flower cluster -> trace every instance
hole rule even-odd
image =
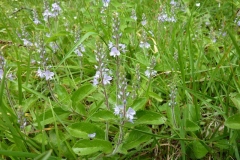
[[[102,0],[103,4],[104,7],[108,7],[110,2],[110,0]]]
[[[27,120],[25,116],[23,111],[22,110],[18,110],[17,114],[18,120],[19,125],[20,123],[20,130],[23,131],[27,124]]]
[[[126,45],[124,44],[120,44],[122,43],[118,44],[118,49],[115,45],[114,46],[112,42],[109,42],[108,46],[110,50],[110,56],[117,57],[115,56],[120,56],[120,52],[121,52],[125,53],[126,51]]]
[[[133,9],[132,10],[131,18],[136,21],[137,21],[136,11]]]
[[[151,47],[149,43],[147,41],[147,37],[146,32],[147,31],[143,30],[141,38],[142,40],[140,42],[139,46],[144,49],[145,47],[147,49]]]
[[[81,53],[85,52],[85,48],[83,44],[80,44],[74,51],[74,53],[78,55],[80,57],[82,57],[84,55]],[[74,42],[75,43],[77,43],[80,39],[80,31],[78,31],[74,34],[76,35]]]
[[[123,119],[124,113],[125,115],[125,117],[129,122],[133,123],[134,116],[136,113],[136,111],[132,108],[130,106],[125,114],[124,112],[124,105],[116,105],[114,109],[114,113],[115,115],[119,115],[121,119],[122,117]]]
[[[49,44],[53,51],[54,54],[55,52],[56,54],[57,50],[59,50],[59,47],[56,42],[50,42],[50,44]]]
[[[34,45],[29,39],[28,41],[29,37],[29,33],[25,31],[25,28],[23,27],[22,26],[21,31],[23,33],[18,33],[18,37],[23,41],[23,45],[27,47],[30,47]]]
[[[5,60],[3,56],[0,56],[0,79],[2,79],[4,74],[4,73],[3,69],[5,64]],[[0,52],[1,54],[1,50]]]
[[[157,73],[158,72],[153,69],[154,68],[156,64],[156,61],[153,56],[150,67],[147,67],[147,70],[144,72],[146,77],[150,78],[151,77],[156,75]]]
[[[135,99],[137,95],[137,90],[139,89],[140,85],[140,78],[141,80],[140,73],[140,65],[138,64],[137,63],[135,71],[135,75],[132,86],[133,90],[132,88],[132,98]]]
[[[111,84],[110,83],[110,82],[112,79],[111,75],[110,77],[109,74],[109,69],[102,68],[99,70],[97,69],[100,69],[96,66],[95,66],[97,70],[97,71],[94,77],[93,81],[93,85],[95,86],[99,84],[100,78],[102,81],[103,85]]]
[[[44,21],[46,22],[50,19],[48,18],[53,18],[58,16],[60,13],[61,9],[59,5],[57,4],[59,3],[53,3],[51,9],[52,10],[50,10],[48,5],[46,1],[45,3],[45,9],[43,13]]]
[[[111,71],[108,69],[107,69],[105,64],[104,61],[106,58],[106,54],[104,52],[102,47],[101,46],[97,46],[97,50],[95,51],[96,55],[96,61],[98,62],[98,66],[95,66],[96,70],[97,70],[93,80],[93,85],[95,86],[99,84],[100,82],[104,85],[110,84],[110,82],[112,79],[112,77],[110,75]]]
[[[166,10],[167,9],[163,8],[161,13],[159,13],[158,17],[158,21],[161,22],[176,22],[175,13],[176,6],[178,6],[178,4],[173,0],[170,2],[170,3],[172,7],[171,8],[171,14],[167,14]]]
[[[53,78],[54,74],[54,73],[48,70],[42,70],[39,68],[38,67],[37,75],[41,78],[45,78],[47,80],[51,80]]]
[[[147,21],[146,16],[143,12],[142,16],[142,20],[141,23],[144,27],[147,23]]]
[[[36,10],[33,10],[33,20],[34,24],[36,24],[37,25],[41,23],[38,18],[38,16]]]
[[[240,26],[240,18],[239,20],[240,16],[240,12],[239,10],[236,16],[236,18],[234,22],[236,23],[239,28]]]
[[[113,26],[112,30],[114,31],[112,31],[113,35],[112,38],[116,40],[118,40],[122,35],[122,33],[120,31],[120,22],[119,17],[117,12],[116,11],[113,15]]]
[[[169,93],[170,99],[169,106],[173,107],[177,104],[176,101],[177,88],[174,86],[172,86],[171,89],[170,95]]]

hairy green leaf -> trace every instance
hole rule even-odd
[[[96,125],[89,122],[77,122],[79,123],[75,123],[69,126],[68,125],[68,129],[71,135],[75,137],[80,138],[88,139],[90,137],[87,135],[91,134],[96,133],[95,139],[103,139],[105,138],[105,134],[104,130],[103,130]]]
[[[110,153],[112,150],[112,144],[108,141],[97,139],[90,140],[88,139],[84,139],[82,140],[78,140],[80,141],[76,142],[72,148],[75,153],[79,155],[87,155],[92,154],[98,152]]]

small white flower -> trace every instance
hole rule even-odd
[[[135,114],[136,114],[136,111],[130,107],[130,109],[129,107],[126,113],[126,117],[129,121],[133,123],[133,119]]]
[[[120,54],[119,50],[115,47],[112,47],[111,49],[110,56],[116,57],[114,56],[119,56]]]
[[[199,7],[200,7],[200,3],[196,3],[196,6]]]
[[[97,133],[90,133],[92,134],[88,134],[88,137],[92,139],[95,138],[96,134]]]
[[[53,78],[54,74],[55,73],[48,71],[50,70],[46,70],[44,73],[44,75],[47,81],[48,80],[49,80]]]

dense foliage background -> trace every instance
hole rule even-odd
[[[240,72],[239,68],[240,60],[239,36],[240,32],[240,3],[236,0],[221,1],[217,0],[180,0],[123,0],[65,0],[53,1],[1,0],[0,5],[0,112],[0,154],[2,159],[39,159],[43,160],[64,159],[192,159],[240,159],[240,112]]]

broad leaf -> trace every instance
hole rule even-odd
[[[195,131],[199,130],[200,127],[195,123],[188,119],[186,121],[186,131]]]
[[[85,98],[97,89],[96,87],[95,87],[91,84],[86,84],[82,86],[78,89],[78,90],[74,92],[71,99],[72,99],[74,105],[76,104]]]
[[[69,110],[71,107],[71,99],[69,95],[69,94],[64,87],[60,85],[56,85],[54,89],[56,96],[57,100],[58,98],[59,103],[63,105],[62,108],[65,110]]]
[[[114,116],[113,112],[106,110],[102,110],[98,112],[97,112],[90,117],[91,120],[94,121],[98,121],[96,122],[103,121],[107,121],[116,119],[115,114]]]
[[[124,145],[123,143],[122,148],[128,150],[136,147],[143,143],[148,141],[150,140],[152,136],[148,134],[144,133],[144,132],[151,133],[152,133],[150,128],[145,126],[139,126],[141,127],[136,127],[136,130],[132,130],[126,137],[124,141]],[[141,132],[142,130],[143,132]]]
[[[111,153],[112,149],[112,144],[108,141],[97,139],[90,140],[88,139],[84,139],[82,140],[81,140],[75,143],[73,147],[72,148],[75,153],[79,155],[87,155],[92,154],[98,152]]]
[[[58,65],[57,68],[65,61],[70,57],[71,57],[72,52],[81,44],[82,44],[82,42],[86,40],[89,36],[98,34],[94,32],[88,32],[84,35],[83,35],[81,39],[75,44],[74,45],[68,52]]]
[[[89,134],[97,133],[96,134],[95,139],[103,139],[105,138],[105,134],[103,130],[96,125],[89,122],[77,122],[79,123],[75,123],[69,126],[68,125],[68,129],[71,135],[78,138],[89,139]]]
[[[237,109],[240,111],[240,95],[238,95],[236,96],[231,98],[232,101]]]
[[[158,113],[146,110],[139,110],[141,111],[137,111],[136,116],[136,121],[135,119],[134,124],[148,124],[157,125],[164,124],[166,121],[166,117],[165,117]]]
[[[38,116],[37,117],[41,124],[42,125],[44,125],[52,123],[59,118],[62,120],[67,118],[70,114],[71,113],[64,110],[63,109],[58,107],[59,108],[53,108],[53,111],[58,118],[54,117],[56,118],[53,117],[52,110],[50,109],[43,113]]]
[[[192,149],[194,154],[197,159],[201,159],[201,158],[205,157],[205,156],[208,152],[208,151],[202,143],[198,141],[194,141],[192,144]]]
[[[234,115],[229,117],[226,121],[225,124],[226,126],[232,129],[240,129],[240,113],[238,113]]]
[[[50,151],[47,151],[34,158],[34,160],[49,160],[50,155],[51,157],[52,150],[48,150]]]
[[[131,107],[136,111],[141,109],[145,109],[144,108],[148,100],[148,98],[144,97],[140,98],[139,98],[134,101]]]
[[[149,92],[148,95],[152,98],[158,101],[158,102],[162,102],[163,100],[160,95],[157,94],[153,92]]]

